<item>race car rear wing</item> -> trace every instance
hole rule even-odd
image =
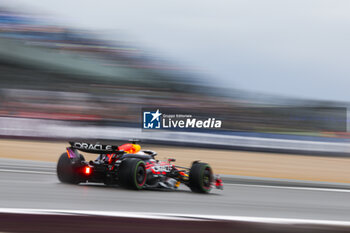
[[[122,151],[118,150],[118,146],[108,145],[103,145],[98,143],[96,144],[92,144],[84,142],[69,142],[71,146],[72,149],[76,149],[84,152],[91,153],[103,154],[114,153],[124,153],[124,151]]]

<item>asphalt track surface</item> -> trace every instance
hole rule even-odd
[[[55,164],[41,162],[0,159],[0,208],[24,208],[47,209],[77,210],[112,211],[145,212],[170,213],[207,215],[215,215],[299,219],[324,220],[350,221],[350,190],[340,189],[297,187],[242,184],[224,184],[224,190],[215,190],[209,195],[191,193],[185,186],[176,191],[132,191],[123,189],[119,187],[108,187],[98,184],[68,185],[59,183],[55,173]]]

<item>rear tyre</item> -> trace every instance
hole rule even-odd
[[[73,165],[71,160],[68,156],[67,153],[63,153],[60,157],[57,166],[57,174],[58,178],[62,183],[75,184],[79,184],[80,182],[80,180],[79,175]],[[79,159],[77,160],[83,161],[85,160],[83,156],[81,155],[79,155]]]
[[[134,158],[129,158],[131,159],[126,159],[121,162],[119,169],[119,179],[120,185],[126,188],[132,189],[139,190],[143,189],[145,185],[147,176],[146,171],[145,163],[142,160]]]
[[[213,180],[213,175],[211,167],[206,163],[200,163],[198,162],[193,164],[190,170],[189,179],[189,185],[190,189],[194,192],[201,193],[208,193],[211,189],[211,184]]]

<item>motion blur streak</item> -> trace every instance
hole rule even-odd
[[[217,131],[223,133],[230,131],[277,132],[281,133],[339,137],[345,136],[336,132],[345,130],[345,112],[342,103],[288,99],[280,97],[272,98],[265,96],[253,97],[244,92],[231,87],[224,89],[214,88],[200,78],[198,73],[171,64],[123,41],[108,41],[100,39],[96,33],[60,26],[48,21],[44,17],[0,7],[0,116],[27,118],[52,119],[70,121],[78,121],[82,124],[103,126],[116,125],[139,127],[141,107],[172,108],[204,118],[214,117],[223,121],[223,128]]]

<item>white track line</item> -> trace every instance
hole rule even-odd
[[[43,215],[41,214],[48,215],[88,215],[95,216],[118,217],[135,218],[154,219],[177,220],[203,221],[203,219],[193,219],[192,217],[188,217],[179,215],[170,215],[159,213],[135,212],[110,211],[102,211],[68,210],[46,209],[28,209],[6,208],[0,208],[0,213],[21,214],[37,214]]]
[[[157,219],[178,220],[201,221],[206,221],[204,220],[213,221],[221,220],[226,221],[236,221],[253,222],[260,223],[283,224],[301,224],[320,225],[324,225],[343,226],[350,227],[350,221],[321,220],[305,219],[282,218],[264,217],[233,216],[209,215],[186,214],[178,213],[162,213],[134,212],[112,211],[100,211],[78,210],[68,210],[46,209],[28,209],[6,208],[0,208],[0,213],[25,214],[33,214],[56,215],[88,215],[97,216],[120,217],[136,218]]]
[[[310,187],[306,187],[288,186],[268,185],[247,184],[224,184],[225,187],[227,185],[232,186],[236,186],[251,187],[266,188],[285,189],[303,190],[312,191],[316,191],[333,192],[339,192],[350,193],[350,189],[333,188],[326,188]],[[350,188],[350,186],[348,187]]]
[[[0,172],[7,172],[20,173],[24,173],[39,174],[46,174],[53,175],[57,173],[53,172],[48,172],[38,171],[22,170],[18,170],[4,169],[0,169]]]

